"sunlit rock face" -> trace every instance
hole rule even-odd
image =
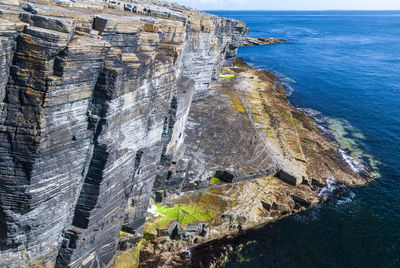
[[[139,12],[123,11],[123,5],[115,7],[99,2],[22,3],[18,6],[2,1],[0,5],[0,210],[0,267],[20,267],[34,265],[81,267],[106,267],[112,263],[118,245],[120,229],[140,237],[156,175],[162,179],[173,164],[173,159],[184,151],[183,145],[186,122],[193,98],[204,95],[213,79],[217,78],[222,66],[234,62],[237,48],[248,33],[244,24],[166,2],[133,3]]]

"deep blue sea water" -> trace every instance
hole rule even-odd
[[[342,148],[365,165],[380,174],[380,178],[366,187],[348,190],[344,196],[297,215],[289,217],[239,238],[244,244],[240,254],[231,255],[225,267],[400,267],[400,11],[384,11],[368,12],[364,11],[284,12],[247,12],[211,11],[215,14],[244,21],[251,30],[250,36],[283,38],[289,41],[285,44],[239,48],[239,54],[249,65],[271,71],[277,75],[287,87],[291,104],[304,109],[334,134]]]

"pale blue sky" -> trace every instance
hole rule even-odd
[[[400,10],[400,0],[169,0],[172,2],[177,2],[184,5],[204,10],[328,10],[332,9],[341,10]]]

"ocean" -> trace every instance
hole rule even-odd
[[[225,267],[400,267],[400,11],[245,11],[208,11],[221,16],[245,21],[251,29],[250,37],[273,37],[286,39],[288,43],[265,46],[240,48],[238,54],[251,66],[270,71],[278,76],[285,87],[291,104],[302,109],[316,120],[321,130],[333,135],[340,145],[343,156],[356,172],[366,168],[373,174],[376,180],[365,187],[348,189],[343,196],[277,222],[246,233],[236,238],[236,253],[229,255]]]

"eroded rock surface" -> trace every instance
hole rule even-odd
[[[135,237],[141,236],[154,180],[158,171],[170,166],[172,157],[181,151],[185,127],[193,96],[199,96],[208,90],[210,82],[217,78],[223,64],[234,62],[237,48],[248,32],[243,23],[207,14],[175,4],[151,1],[136,3],[139,12],[134,13],[99,1],[85,2],[51,1],[25,2],[15,5],[3,0],[0,4],[0,99],[1,103],[0,128],[0,240],[0,267],[42,266],[106,267],[111,265],[117,248],[121,228]]]
[[[185,152],[175,159],[176,165],[171,166],[169,180],[163,180],[164,184],[160,183],[151,210],[153,215],[146,220],[144,239],[141,244],[140,267],[212,267],[224,259],[223,255],[211,257],[212,250],[207,251],[213,244],[220,245],[223,237],[236,235],[246,230],[281,218],[307,208],[325,200],[326,195],[330,190],[329,196],[333,196],[345,191],[345,186],[362,185],[368,181],[351,170],[339,153],[338,146],[324,135],[310,118],[290,105],[285,97],[285,92],[272,74],[251,68],[239,61],[235,67],[223,69],[220,80],[212,84],[211,89],[206,95],[193,101],[186,130]],[[182,250],[189,250],[195,253],[189,263],[187,254],[182,254]],[[183,189],[182,194],[172,189]],[[326,186],[333,183],[336,187]]]
[[[247,37],[245,41],[245,42],[242,43],[241,46],[258,46],[275,44],[284,43],[286,42],[286,40],[277,38],[259,38]]]

